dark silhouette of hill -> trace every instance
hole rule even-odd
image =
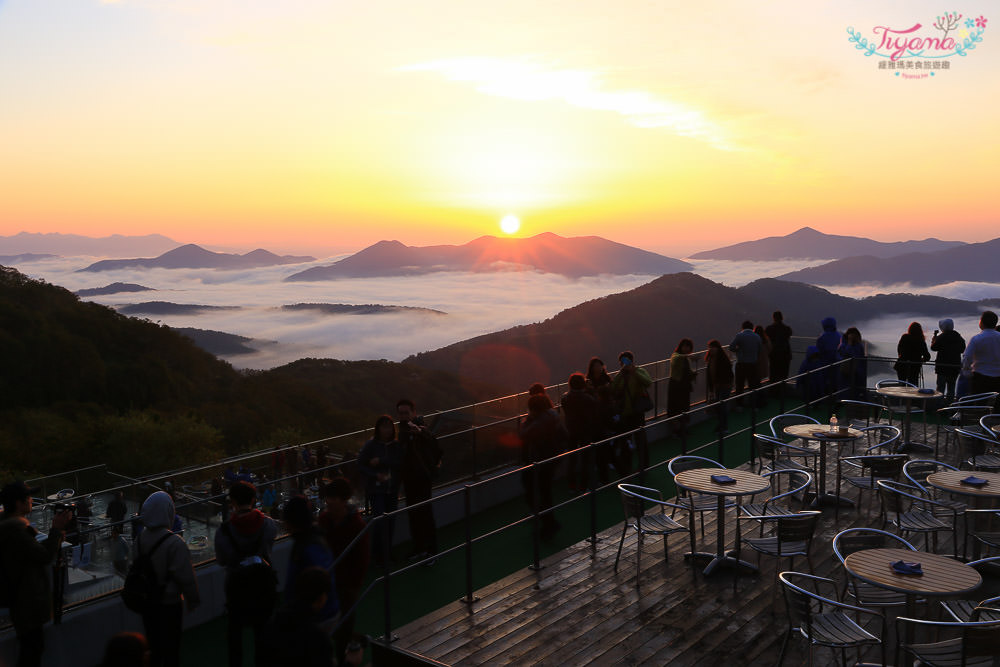
[[[146,291],[155,291],[155,289],[132,283],[114,282],[103,287],[82,289],[75,292],[76,296],[85,297],[107,295],[119,293],[126,293]]]
[[[28,278],[12,268],[0,267],[0,444],[0,477],[78,468],[81,462],[105,462],[118,473],[138,475],[217,459],[221,456],[280,443],[301,442],[371,426],[376,415],[390,411],[401,395],[413,396],[426,413],[495,396],[497,388],[459,381],[454,374],[386,361],[346,362],[331,360],[303,360],[269,371],[238,371],[199,347],[186,335],[148,320],[127,317],[104,305],[83,301],[66,289]]]
[[[867,238],[826,234],[809,227],[804,227],[786,236],[772,237],[740,243],[694,254],[691,259],[707,259],[745,261],[765,261],[787,259],[840,259],[860,255],[887,258],[915,252],[929,252],[964,246],[964,242],[943,241],[932,238],[923,240],[887,243],[875,241]]]
[[[368,277],[416,275],[441,271],[461,271],[490,272],[508,270],[535,270],[575,278],[603,274],[641,274],[658,275],[690,270],[691,266],[679,260],[593,236],[565,238],[551,233],[544,233],[528,238],[502,238],[484,236],[463,245],[444,245],[421,247],[406,246],[398,241],[381,241],[357,253],[328,266],[314,267],[289,276],[285,281],[310,281]]]
[[[471,339],[409,357],[406,362],[454,373],[468,379],[495,384],[507,392],[524,391],[532,381],[552,383],[565,380],[572,371],[585,371],[588,359],[595,354],[616,369],[618,352],[627,348],[635,351],[638,364],[666,358],[682,337],[692,338],[697,348],[703,348],[710,339],[717,338],[727,346],[745,318],[757,323],[770,323],[773,310],[782,310],[787,321],[799,335],[819,335],[821,318],[834,315],[845,328],[853,323],[893,313],[970,314],[978,311],[972,302],[912,295],[882,295],[859,300],[836,295],[811,285],[768,279],[756,281],[739,289],[727,287],[690,273],[663,276],[632,290],[589,301],[563,311],[544,322],[520,326]]]
[[[42,260],[57,257],[57,255],[51,254],[27,253],[21,253],[23,254],[9,255],[0,255],[0,265],[10,266]]]
[[[297,304],[283,305],[280,309],[288,311],[316,311],[324,314],[337,315],[343,314],[360,315],[398,313],[406,313],[436,315],[445,315],[445,311],[422,307],[374,304],[353,305],[349,304],[307,303],[299,303]]]
[[[252,338],[219,331],[185,327],[174,327],[174,330],[192,340],[197,346],[215,356],[232,356],[256,353],[256,349],[245,345],[253,340]]]
[[[832,285],[888,285],[908,283],[912,285],[926,286],[958,281],[985,282],[996,283],[1000,275],[996,268],[997,258],[1000,254],[1000,237],[987,242],[968,244],[934,252],[917,252],[897,256],[887,261],[870,256],[852,257],[831,262],[823,265],[784,274],[778,278],[815,284]]]
[[[80,270],[94,272],[121,269],[165,268],[172,269],[180,268],[243,269],[292,264],[314,261],[316,258],[305,256],[280,256],[263,249],[258,249],[242,255],[236,254],[212,252],[194,244],[180,246],[153,258],[101,260]]]
[[[126,315],[195,315],[207,312],[231,310],[240,310],[240,306],[220,306],[189,304],[182,304],[160,301],[153,301],[116,306],[117,311]]]
[[[98,238],[73,234],[51,233],[32,233],[22,232],[12,236],[0,237],[0,251],[8,253],[49,253],[62,256],[86,255],[91,256],[115,256],[139,254],[159,254],[177,246],[178,242],[160,234],[126,236],[117,234]]]

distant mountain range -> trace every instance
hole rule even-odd
[[[781,279],[825,285],[857,285],[861,284],[888,285],[907,283],[918,286],[936,285],[956,281],[997,283],[1000,277],[997,266],[1000,255],[1000,238],[985,242],[968,244],[933,252],[918,252],[905,254],[886,260],[871,256],[850,257],[818,266],[784,274]]]
[[[349,278],[384,277],[416,275],[442,271],[494,272],[508,270],[532,270],[563,275],[573,278],[603,274],[638,274],[659,275],[689,270],[691,266],[686,262],[597,237],[562,237],[552,233],[544,233],[528,238],[502,238],[484,236],[463,245],[444,245],[420,247],[408,246],[398,241],[381,241],[331,265],[311,268],[288,277],[285,281],[313,281]]]
[[[32,233],[23,232],[10,236],[0,237],[0,252],[9,253],[44,253],[65,256],[87,255],[92,256],[117,256],[139,254],[159,254],[179,245],[178,242],[159,234],[135,236],[114,235],[98,238],[72,234],[50,233]]]
[[[114,282],[103,287],[82,289],[75,292],[78,297],[86,297],[107,295],[119,293],[126,293],[146,291],[155,291],[155,289],[132,283]]]
[[[0,255],[0,265],[10,266],[57,257],[57,255],[51,254],[27,253],[21,253],[23,254],[11,255]]]
[[[242,255],[212,252],[194,244],[188,244],[177,247],[154,258],[102,260],[80,270],[94,272],[119,269],[176,268],[215,269],[244,269],[309,262],[314,261],[315,257],[303,256],[280,256],[266,250],[258,249]]]
[[[797,335],[814,336],[821,332],[820,320],[828,315],[837,318],[842,330],[855,323],[896,313],[961,316],[979,313],[976,303],[937,297],[906,295],[881,295],[864,299],[843,297],[809,285],[769,279],[758,280],[738,289],[727,287],[691,273],[680,273],[661,277],[632,290],[589,301],[563,311],[544,322],[520,326],[466,340],[435,350],[411,356],[405,362],[457,374],[470,380],[488,381],[507,391],[523,391],[533,382],[553,383],[566,380],[570,372],[583,370],[592,355],[601,356],[609,366],[616,369],[618,352],[631,348],[639,364],[664,358],[682,337],[692,338],[698,350],[714,337],[728,345],[744,319],[770,324],[772,311],[780,309]]]
[[[174,330],[190,339],[200,348],[218,357],[225,356],[235,356],[245,354],[251,354],[258,351],[245,343],[253,342],[252,338],[224,332],[194,328],[180,327]]]
[[[744,261],[770,261],[786,259],[840,259],[861,255],[885,258],[918,252],[931,252],[964,246],[963,242],[938,240],[933,238],[923,240],[887,243],[875,241],[867,238],[825,234],[810,227],[804,227],[786,236],[772,237],[736,244],[694,254],[690,259],[706,259]]]
[[[435,315],[446,315],[444,311],[429,308],[408,306],[369,304],[358,305],[346,304],[311,303],[300,303],[296,304],[285,305],[280,308],[286,311],[316,311],[324,314],[337,315],[345,314],[360,315],[398,313],[421,313]]]
[[[240,310],[240,306],[219,306],[188,304],[182,304],[160,301],[153,301],[116,306],[116,310],[120,313],[126,315],[195,315],[207,312]]]

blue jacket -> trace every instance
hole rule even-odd
[[[821,321],[824,332],[817,338],[816,345],[820,358],[824,365],[835,363],[838,359],[838,349],[841,343],[842,335],[837,330],[836,320],[832,317],[827,317]]]

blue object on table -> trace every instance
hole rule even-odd
[[[989,483],[987,479],[979,478],[974,476],[970,476],[959,481],[963,484],[974,486],[983,486]]]
[[[891,566],[894,571],[899,574],[910,575],[923,575],[921,564],[916,562],[907,562],[900,560],[901,561],[892,562]]]
[[[928,388],[922,388],[918,389],[917,393],[922,394],[931,394],[935,393],[935,390]]]
[[[711,481],[715,483],[722,484],[731,484],[736,483],[737,480],[727,475],[711,475]]]

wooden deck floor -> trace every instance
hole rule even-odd
[[[698,566],[687,563],[682,554],[690,549],[686,532],[669,536],[669,557],[665,562],[661,539],[646,540],[640,562],[640,587],[636,587],[636,537],[627,536],[618,573],[613,568],[622,524],[603,532],[596,550],[585,540],[545,560],[543,570],[524,569],[478,591],[479,601],[471,605],[455,602],[397,630],[398,646],[451,665],[509,664],[578,665],[596,664],[713,665],[775,664],[788,626],[780,590],[776,585],[777,559],[764,557],[759,574],[735,576],[726,570],[706,577]],[[841,581],[844,573],[831,548],[832,536],[847,527],[874,525],[877,518],[877,501],[871,518],[855,509],[842,510],[837,521],[832,508],[825,509],[813,548],[814,573]],[[785,665],[803,664],[806,656],[806,642],[798,637],[790,639]],[[706,515],[705,538],[698,534],[700,550],[715,551],[716,521],[714,512]],[[830,664],[837,658],[827,649],[816,648],[815,665]],[[732,510],[726,521],[727,546],[732,547],[736,536]],[[833,486],[835,462],[829,461],[828,486]],[[796,561],[795,570],[807,571],[807,563]],[[874,662],[880,658],[876,649],[866,657]],[[744,558],[755,562],[755,555],[744,550]],[[779,568],[790,569],[785,558]],[[856,488],[847,493],[856,499]]]

